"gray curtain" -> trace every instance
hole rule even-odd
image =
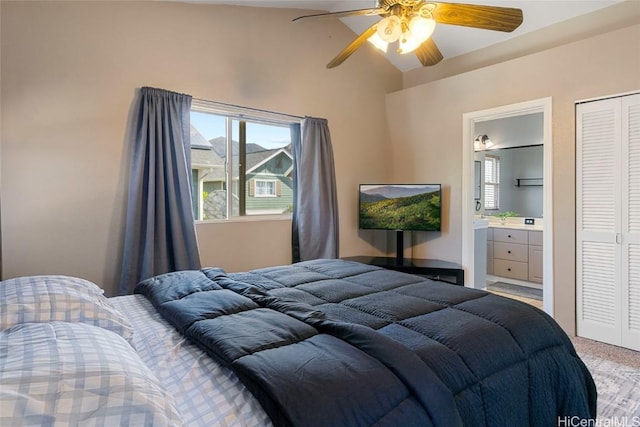
[[[293,262],[323,258],[339,258],[339,226],[334,161],[327,119],[305,117],[301,125],[292,125],[292,149],[294,161],[292,236],[292,248]]]
[[[137,93],[130,127],[131,165],[120,290],[122,295],[130,293],[139,281],[156,275],[172,271],[200,268],[200,263],[191,202],[190,141],[190,116],[191,96],[143,86]]]

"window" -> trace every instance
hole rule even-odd
[[[227,109],[218,104],[193,100],[191,114],[191,158],[193,206],[195,220],[228,219],[246,216],[284,214],[292,212],[293,162],[291,143],[290,123],[299,122],[297,118],[231,106]]]
[[[254,188],[253,195],[256,197],[277,197],[277,190],[276,192],[277,185],[277,181],[273,180],[274,181],[260,180],[257,179],[253,181]],[[252,194],[250,191],[250,197]]]
[[[487,155],[485,158],[484,199],[484,208],[496,210],[499,209],[499,201],[500,165],[500,160],[498,156]]]

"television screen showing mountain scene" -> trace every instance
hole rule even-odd
[[[441,223],[441,188],[440,184],[422,185],[377,185],[361,184],[359,194],[359,228],[364,229],[410,230],[421,231],[440,231]]]

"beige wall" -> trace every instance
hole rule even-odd
[[[328,118],[332,134],[339,194],[342,254],[373,253],[377,249],[358,235],[356,219],[357,184],[362,181],[382,181],[390,177],[387,163],[391,150],[385,114],[385,94],[401,89],[402,75],[371,47],[365,46],[337,69],[327,70],[324,65],[355,37],[340,21],[290,23],[301,11],[159,2],[2,2],[1,31],[1,115],[2,247],[4,278],[33,274],[56,273],[85,277],[103,286],[109,295],[115,293],[119,277],[127,167],[125,140],[127,119],[136,88],[147,85],[190,94],[194,97],[293,114]],[[290,221],[197,225],[202,264],[220,266],[232,271],[290,262]]]
[[[575,163],[574,101],[578,100],[640,90],[640,25],[635,25],[524,57],[455,76],[420,85],[391,94],[387,98],[387,112],[392,134],[392,149],[395,180],[440,181],[448,190],[449,206],[445,208],[444,215],[447,219],[441,236],[415,248],[414,255],[419,256],[436,256],[453,261],[461,262],[462,224],[462,114],[539,98],[552,97],[553,155],[553,171],[554,285],[555,317],[568,332],[575,330]]]

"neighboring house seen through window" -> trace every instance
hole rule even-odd
[[[498,156],[486,155],[485,158],[484,199],[484,209],[495,210],[499,209],[499,199],[500,191],[499,187],[500,179],[500,159]]]
[[[290,213],[292,209],[292,185],[293,160],[291,149],[290,121],[258,117],[252,118],[246,114],[238,112],[238,108],[226,112],[218,106],[214,109],[202,104],[193,103],[191,113],[191,166],[193,181],[192,187],[194,219],[199,220],[230,219],[235,217]]]

